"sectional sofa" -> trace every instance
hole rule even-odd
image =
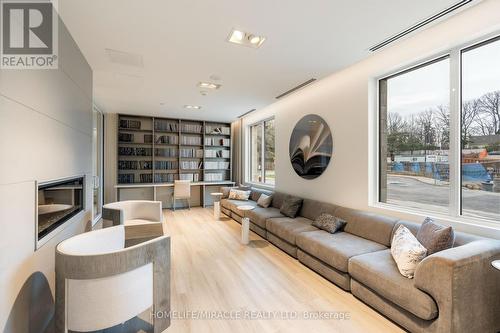
[[[400,224],[404,224],[416,235],[420,225],[395,218],[348,208],[305,198],[297,217],[289,218],[280,213],[280,207],[290,195],[252,188],[249,200],[245,201],[222,198],[221,209],[223,213],[241,223],[242,216],[250,219],[250,229],[327,279],[347,291],[401,326],[412,332],[500,332],[500,272],[491,266],[492,261],[500,258],[500,241],[456,232],[454,247],[428,256],[419,264],[413,279],[408,279],[400,274],[390,252],[392,235]],[[329,213],[347,221],[344,231],[332,234],[314,227],[311,223],[322,213]],[[262,193],[273,194],[272,204],[268,209],[257,206],[257,200]],[[247,212],[239,210],[238,205],[251,205],[256,208]]]

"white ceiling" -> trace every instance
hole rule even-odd
[[[456,0],[280,0],[176,0],[59,0],[59,12],[94,71],[94,99],[104,111],[158,116],[229,121],[253,108],[259,109],[273,102],[274,97],[311,78],[322,78],[369,55],[369,47],[458,1]],[[267,40],[259,50],[227,43],[226,39],[232,28],[266,36]],[[112,49],[142,56],[143,67],[127,66],[110,62],[105,49]],[[205,96],[201,95],[196,85],[200,81],[212,81],[208,78],[214,74],[221,77],[222,88]],[[186,104],[203,106],[201,110],[185,110]]]

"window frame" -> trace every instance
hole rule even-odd
[[[500,225],[498,221],[484,217],[475,217],[463,215],[462,211],[461,142],[462,82],[462,54],[467,51],[500,40],[500,33],[498,31],[459,45],[420,59],[378,76],[372,78],[373,89],[372,104],[373,114],[370,127],[373,132],[370,136],[376,142],[370,146],[370,156],[373,162],[369,168],[371,183],[369,206],[376,208],[391,210],[401,213],[422,216],[427,216],[442,220],[469,225],[478,225],[497,229]],[[450,62],[450,107],[450,133],[449,156],[450,183],[449,204],[449,213],[445,214],[433,211],[428,211],[381,201],[381,158],[380,154],[382,146],[381,125],[380,127],[381,113],[380,85],[382,81],[431,64],[448,57]]]
[[[246,140],[248,142],[247,147],[247,161],[245,164],[246,168],[245,177],[245,183],[247,183],[261,187],[274,188],[276,184],[265,183],[265,176],[265,126],[267,122],[271,121],[275,121],[275,117],[271,116],[257,121],[249,124],[246,127],[247,131]],[[252,128],[257,125],[261,125],[261,160],[263,166],[261,170],[261,176],[262,182],[257,182],[252,180]]]

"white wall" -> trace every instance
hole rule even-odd
[[[28,324],[35,327],[36,323],[29,320],[34,313],[29,313],[29,306],[39,308],[41,314],[49,314],[54,304],[49,295],[54,293],[54,253],[55,245],[64,239],[83,231],[91,221],[92,193],[90,185],[92,171],[92,71],[63,24],[59,21],[59,70],[0,70],[0,254],[0,332],[29,332]],[[85,210],[66,223],[66,228],[35,252],[35,207],[36,181],[43,181],[67,177],[85,174],[87,181]],[[34,272],[41,272],[48,282],[50,293],[43,283],[32,284],[28,293],[20,291],[25,283]],[[41,299],[38,295],[44,294],[50,297]]]
[[[442,51],[496,31],[500,34],[500,0],[487,0],[415,35],[371,56],[367,59],[311,85],[263,109],[244,118],[245,130],[247,125],[274,115],[276,122],[276,190],[359,209],[376,211],[416,221],[422,221],[422,216],[397,213],[393,211],[378,209],[369,206],[369,180],[371,167],[375,162],[370,160],[370,146],[373,142],[370,138],[371,126],[370,119],[377,111],[374,96],[376,88],[375,78],[389,73],[394,70],[434,55]],[[317,114],[325,119],[333,132],[334,148],[334,156],[324,174],[313,180],[305,180],[295,174],[289,161],[288,151],[289,139],[293,128],[297,121],[305,115],[311,113]],[[493,234],[489,230],[457,224],[457,228],[500,238],[500,231],[496,230]]]

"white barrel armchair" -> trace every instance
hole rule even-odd
[[[102,330],[122,323],[135,317],[150,308],[153,312],[151,316],[155,333],[163,332],[170,324],[168,313],[170,309],[170,237],[163,235],[161,225],[116,226],[77,235],[62,242],[56,247],[56,310],[55,319],[56,333],[72,331],[84,332]],[[138,238],[143,241],[135,244]],[[134,245],[127,247],[129,241]]]
[[[113,225],[132,225],[152,223],[159,223],[163,222],[162,203],[161,201],[131,200],[126,201],[122,201],[110,203],[103,206],[103,220],[111,220]]]

